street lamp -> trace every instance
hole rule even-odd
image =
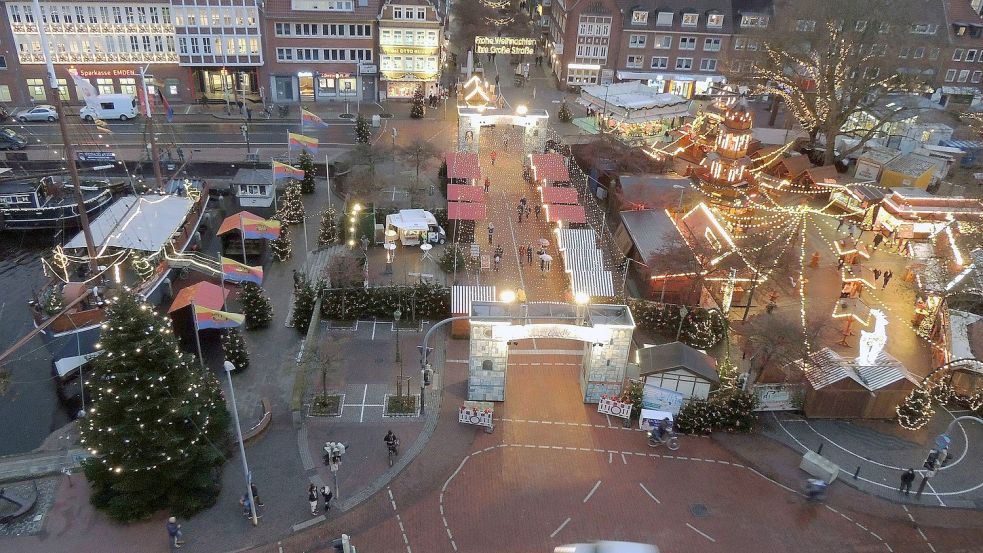
[[[680,306],[679,311],[680,320],[679,325],[677,330],[676,341],[678,342],[680,339],[681,331],[685,318],[689,312],[688,308],[685,306]]]
[[[399,323],[402,314],[401,310],[397,308],[393,313],[393,316],[396,338],[395,360],[399,367],[399,378],[397,382],[397,397],[402,397],[403,368],[401,359],[399,333]]]
[[[505,290],[500,293],[500,300],[505,303],[513,303],[516,299],[517,296],[515,292],[511,290]]]
[[[527,106],[523,105],[519,105],[516,109],[516,113],[519,115],[525,115],[529,112]]]
[[[250,511],[250,515],[254,526],[258,526],[258,519],[256,511],[255,497],[252,495],[251,476],[247,462],[239,417],[234,393],[234,389],[231,375],[236,369],[235,365],[229,361],[225,361],[224,366],[228,379],[230,390],[230,400],[233,411],[236,433],[244,476],[246,484],[246,491],[249,499]]]

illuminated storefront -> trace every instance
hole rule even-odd
[[[657,92],[674,94],[686,98],[692,98],[696,96],[708,96],[712,94],[712,88],[717,84],[723,83],[727,80],[722,75],[706,75],[629,71],[617,71],[618,80],[639,80],[645,82]]]
[[[436,94],[439,77],[439,47],[433,47],[381,46],[380,67],[386,97],[393,99],[411,99],[416,91],[422,86],[426,95]]]

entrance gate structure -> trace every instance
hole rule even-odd
[[[624,381],[632,335],[635,324],[629,308],[625,305],[583,305],[560,303],[532,303],[516,305],[502,302],[473,302],[471,306],[468,399],[475,401],[505,401],[505,395],[509,345],[516,340],[531,338],[573,339],[584,342],[584,355],[579,380],[585,403],[598,403],[602,395],[620,394]]]
[[[549,115],[547,111],[542,109],[519,109],[515,111],[499,108],[481,106],[477,107],[459,106],[458,143],[458,150],[462,152],[477,152],[482,127],[487,126],[507,125],[520,126],[524,128],[522,148],[524,152],[543,153],[546,144]]]

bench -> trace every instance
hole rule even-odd
[[[267,429],[272,419],[272,413],[270,401],[265,398],[261,398],[262,411],[262,415],[259,421],[245,432],[243,434],[242,438],[244,443],[248,443],[257,438]]]

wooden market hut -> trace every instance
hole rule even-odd
[[[703,352],[677,341],[669,343],[636,349],[636,362],[639,367],[639,375],[645,379],[646,383],[652,383],[659,387],[676,391],[683,394],[684,400],[707,398],[711,390],[717,388],[720,382],[715,360]]]
[[[918,380],[908,372],[900,362],[884,352],[879,353],[875,365],[857,365],[854,360],[845,358],[828,348],[824,348],[805,359],[794,362],[804,374],[806,383],[803,411],[807,417],[817,418],[868,419],[893,419],[896,415],[895,407],[917,386]]]

